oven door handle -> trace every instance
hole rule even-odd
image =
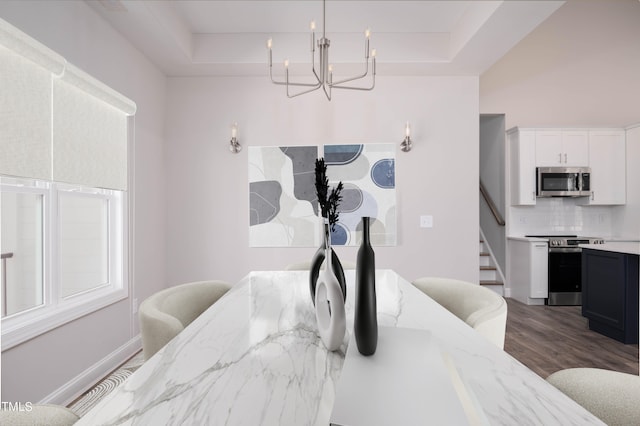
[[[579,247],[550,247],[549,249],[549,253],[580,253],[583,249]]]

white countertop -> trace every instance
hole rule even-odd
[[[508,236],[507,239],[516,241],[533,242],[548,242],[548,238],[531,237],[519,236]]]
[[[119,425],[328,425],[343,365],[348,338],[337,352],[327,352],[320,339],[308,285],[308,271],[252,272],[192,323],[77,422],[78,426]],[[413,328],[428,331],[442,353],[447,356],[476,414],[477,424],[506,425],[522,424],[571,425],[603,424],[597,418],[392,271],[379,269],[376,273],[377,310],[378,326]],[[355,284],[355,271],[347,269],[347,334],[353,331]],[[400,393],[390,404],[403,404],[403,397]],[[419,418],[416,424],[428,424],[430,419]],[[438,388],[438,380],[432,378],[427,383]]]
[[[636,242],[607,242],[603,244],[581,244],[580,247],[590,249],[613,252],[628,254],[640,255],[640,243]]]

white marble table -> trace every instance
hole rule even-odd
[[[329,354],[319,339],[309,292],[307,272],[255,272],[250,274],[139,369],[124,383],[82,418],[76,425],[328,425],[346,348]],[[377,271],[378,325],[431,330],[432,336],[453,363],[470,399],[478,410],[476,417],[480,424],[531,425],[572,425],[603,424],[589,413],[510,356],[496,347],[391,270]],[[348,288],[347,301],[348,331],[353,327],[354,273],[346,270]],[[429,424],[429,419],[421,419],[418,424]]]

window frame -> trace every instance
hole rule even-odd
[[[128,192],[66,184],[33,179],[4,177],[0,175],[0,190],[15,192],[36,192],[43,193],[43,304],[8,316],[1,319],[1,337],[3,351],[74,320],[129,297],[129,225]],[[97,287],[64,297],[60,297],[59,251],[59,219],[58,200],[60,195],[69,192],[104,199],[108,202],[108,283]]]

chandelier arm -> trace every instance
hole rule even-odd
[[[321,82],[319,80],[317,84],[311,85],[312,87],[310,89],[301,91],[301,92],[294,94],[290,94],[289,89],[290,86],[299,86],[303,84],[299,83],[295,84],[297,83],[290,84],[289,80],[289,76],[288,69],[286,71],[286,91],[287,97],[291,98],[299,96],[306,93],[309,93],[318,89],[322,86],[323,86]]]
[[[335,84],[331,86],[332,88],[341,89],[357,90],[366,91],[370,91],[374,89],[375,85],[375,74],[373,74],[372,77],[372,82],[370,87],[361,87],[347,86],[335,85]]]
[[[315,68],[315,50],[312,54],[312,72],[314,76],[318,82],[318,84],[322,84],[322,80],[318,74]]]
[[[369,74],[368,68],[367,66],[367,71],[360,75],[354,77],[348,78],[329,84],[331,86],[337,86],[341,84],[356,80],[358,80],[364,78]]]
[[[322,87],[325,94],[325,95],[330,102],[331,100],[331,90],[332,88],[329,84],[329,91],[327,91],[327,85],[325,84],[323,84]]]
[[[372,90],[375,86],[375,73],[373,73],[372,76],[372,82],[370,87],[365,87],[345,86],[338,85],[334,84],[330,86],[333,88],[340,89],[359,90],[364,91],[368,91]]]
[[[323,86],[319,83],[314,87],[310,89],[304,90],[300,92],[294,94],[290,94],[289,91],[289,86],[293,86],[294,84],[284,85],[286,85],[286,93],[288,98],[292,98],[308,93],[312,92],[319,89],[319,88]]]
[[[370,56],[366,55],[365,60],[365,70],[363,74],[349,78],[344,79],[336,82],[333,82],[329,85],[335,86],[348,82],[364,78],[365,77],[369,74],[369,57]],[[372,66],[374,77],[375,75],[375,57],[373,57],[372,60]]]
[[[316,72],[313,68],[313,73],[317,83],[300,83],[294,82],[284,81],[278,81],[273,78],[272,69],[273,68],[272,63],[272,53],[270,48],[269,50],[269,73],[270,79],[273,84],[280,85],[287,85],[303,87],[310,87],[314,88],[314,90],[318,88],[321,83],[321,81]],[[313,54],[312,57],[313,59]]]
[[[317,75],[315,75],[315,71],[314,70],[314,75],[317,81],[317,83],[303,83],[283,81],[278,81],[273,78],[272,71],[272,66],[270,66],[269,69],[269,73],[270,79],[273,84],[280,85],[285,85],[305,87],[309,87],[318,88],[321,84],[321,82]]]
[[[335,86],[331,88],[340,89],[356,90],[365,91],[369,91],[373,90],[375,86],[375,82],[369,87],[362,87],[342,86]]]

